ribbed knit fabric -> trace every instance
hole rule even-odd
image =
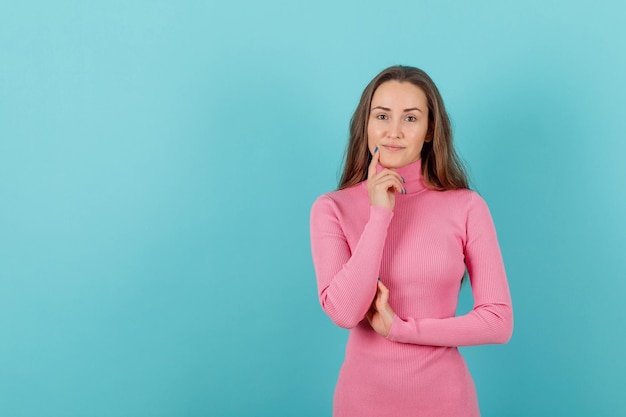
[[[406,180],[407,195],[396,194],[394,211],[370,205],[365,181],[346,189],[325,194],[317,199],[311,210],[311,244],[321,307],[338,326],[351,329],[342,366],[335,391],[333,417],[472,417],[480,415],[473,380],[457,347],[462,346],[507,342],[512,334],[513,320],[509,289],[494,226],[487,206],[479,195],[470,190],[436,191],[427,188],[422,179],[420,160],[397,170]],[[378,276],[390,290],[390,305],[395,313],[390,332],[386,338],[377,334],[364,317],[375,297]],[[461,280],[467,266],[475,303],[471,313],[455,317]]]

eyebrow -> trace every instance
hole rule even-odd
[[[423,113],[424,112],[420,109],[416,107],[414,107],[412,108],[404,109],[403,112],[418,111],[421,113]],[[386,111],[391,111],[391,109],[383,106],[375,106],[377,107],[373,107],[370,111],[372,111],[376,109],[380,109]]]

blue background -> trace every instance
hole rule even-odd
[[[308,216],[313,199],[336,186],[350,116],[366,83],[383,68],[399,63],[425,68],[439,86],[453,120],[458,150],[469,166],[474,186],[489,203],[499,234],[513,296],[516,325],[510,344],[462,349],[477,385],[483,416],[626,416],[624,327],[626,205],[624,152],[626,69],[624,8],[619,1],[316,1],[61,1],[3,1],[0,5],[0,416],[330,416],[332,394],[347,333],[333,326],[320,309],[309,249]],[[463,288],[460,313],[472,306],[469,288]]]

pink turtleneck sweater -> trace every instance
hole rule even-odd
[[[487,206],[478,194],[469,190],[435,191],[427,188],[422,179],[420,160],[397,170],[405,179],[406,195],[397,194],[393,211],[370,205],[365,182],[320,196],[311,209],[311,244],[321,306],[335,324],[350,330],[345,356],[335,391],[333,413],[334,417],[408,417],[412,416],[455,417],[480,416],[473,382],[457,346],[464,346],[507,342],[511,336],[513,323],[510,294],[494,226]],[[376,293],[378,276],[390,290],[390,305],[395,313],[390,332],[386,338],[377,334],[364,317]],[[455,316],[462,276],[467,267],[474,298],[474,309],[463,316]]]

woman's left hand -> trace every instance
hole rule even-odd
[[[389,296],[389,290],[379,279],[378,284],[377,291],[369,311],[366,314],[366,318],[373,329],[379,334],[386,337],[389,333],[394,315],[394,313],[388,302]]]

